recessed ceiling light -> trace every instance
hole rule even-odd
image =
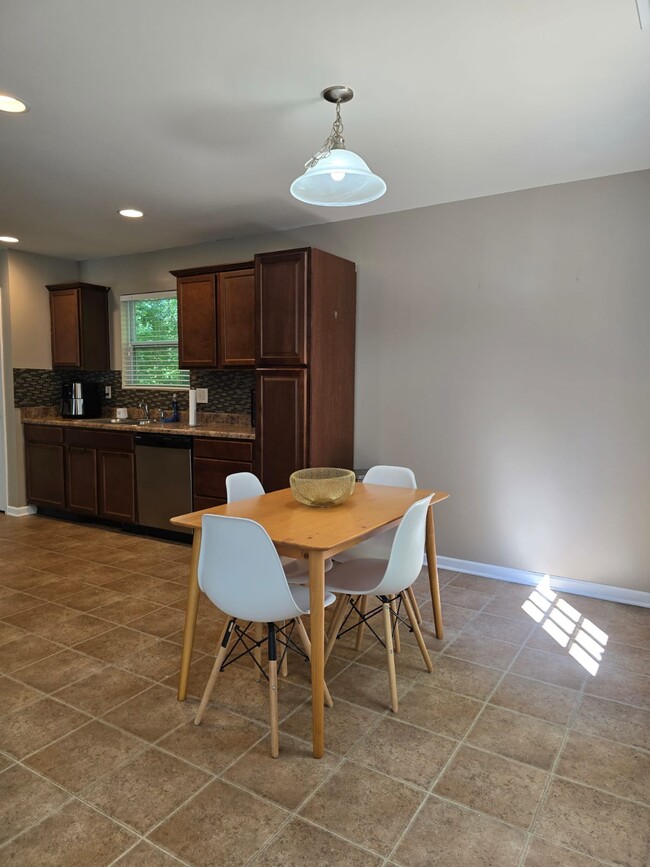
[[[119,214],[124,217],[133,218],[139,218],[143,217],[143,212],[136,209],[127,208],[119,211]]]
[[[18,243],[19,239],[16,238],[11,236],[0,236],[0,243]]]
[[[20,100],[7,94],[0,94],[0,111],[12,113],[23,113],[29,110],[27,105]]]

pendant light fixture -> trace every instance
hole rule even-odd
[[[381,197],[386,191],[386,183],[372,172],[362,158],[355,153],[346,149],[340,110],[341,103],[349,102],[353,97],[353,92],[349,87],[335,86],[324,89],[322,96],[326,101],[336,104],[336,117],[329,135],[323,145],[305,165],[306,171],[291,184],[290,191],[295,198],[308,204],[329,207],[339,207],[359,205],[373,201]]]

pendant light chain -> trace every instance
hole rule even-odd
[[[336,117],[329,135],[322,146],[305,164],[306,169],[313,168],[321,159],[329,157],[333,149],[345,149],[345,141],[343,135],[343,124],[340,109],[341,101],[337,99],[336,106]]]

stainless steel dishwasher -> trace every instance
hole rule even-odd
[[[159,434],[147,433],[135,435],[135,447],[138,523],[144,527],[157,528],[175,532],[192,532],[182,528],[172,526],[169,521],[171,517],[191,512],[193,507],[192,498],[192,438],[173,434]]]

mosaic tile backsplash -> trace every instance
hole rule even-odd
[[[112,398],[103,398],[102,405],[106,407],[136,407],[142,401],[147,402],[152,410],[163,409],[167,411],[171,409],[172,392],[168,390],[122,389],[121,371],[56,371],[45,369],[14,369],[14,403],[16,407],[47,406],[60,404],[62,383],[76,381],[95,382],[112,387]],[[208,403],[199,405],[200,411],[228,413],[251,414],[251,391],[255,386],[255,371],[230,371],[192,370],[190,374],[191,388],[208,388]],[[179,406],[181,410],[188,410],[188,397],[186,391],[178,390]]]

